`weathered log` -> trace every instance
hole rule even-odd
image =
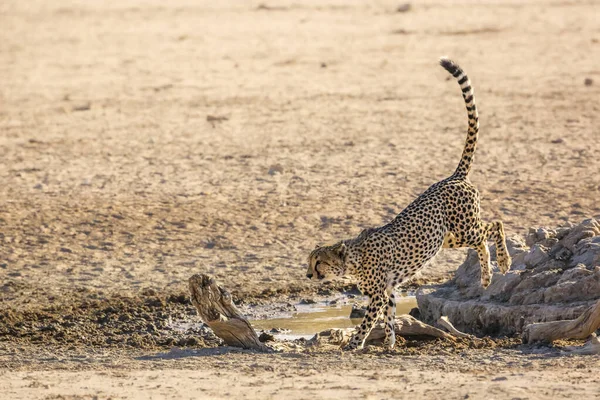
[[[580,315],[580,317],[574,320],[568,320],[538,323],[527,325],[524,329],[522,337],[525,343],[542,342],[546,342],[550,343],[555,340],[560,339],[586,339],[595,331],[600,328],[600,300]]]
[[[255,331],[247,320],[239,311],[232,302],[231,296],[226,290],[219,286],[215,280],[208,275],[200,274],[195,274],[189,280],[189,284],[192,302],[201,318],[214,332],[217,336],[224,340],[226,344],[231,346],[262,351],[270,351],[270,349],[260,342]]]
[[[447,316],[442,316],[438,319],[437,324],[443,327],[448,330],[451,334],[457,337],[474,339],[473,335],[468,334],[458,331],[452,324],[449,320]]]
[[[439,329],[424,323],[407,314],[396,316],[394,327],[396,336],[427,336],[455,341],[455,338],[451,335]],[[378,324],[373,329],[367,338],[365,343],[378,341],[385,339],[385,328],[383,324]]]
[[[454,336],[430,325],[426,324],[407,314],[397,316],[395,323],[395,329],[396,335],[403,336],[429,336],[437,338],[441,338],[453,341],[456,340]],[[385,332],[383,332],[383,336],[385,336]]]
[[[409,315],[400,315],[396,317],[394,326],[396,336],[426,336],[454,341],[457,341],[454,336],[432,326],[426,324]],[[327,344],[343,346],[349,342],[354,332],[354,328],[341,329],[333,328],[318,333],[308,342],[315,344],[326,342]],[[365,345],[378,344],[382,342],[385,337],[385,328],[383,324],[376,324],[365,341]]]

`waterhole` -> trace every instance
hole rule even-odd
[[[326,303],[307,304],[300,304],[295,307],[297,311],[286,317],[271,319],[255,320],[251,321],[253,327],[259,331],[264,330],[268,332],[273,329],[281,331],[273,333],[277,338],[291,340],[302,338],[309,339],[319,332],[331,328],[352,328],[361,322],[362,318],[354,319],[349,318],[352,308],[352,304],[334,305],[330,305]],[[412,308],[417,307],[416,298],[410,295],[397,295],[396,315],[408,314]]]

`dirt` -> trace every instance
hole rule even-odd
[[[425,188],[454,171],[463,145],[467,119],[458,87],[435,62],[443,54],[456,59],[471,76],[480,112],[481,135],[471,179],[481,191],[484,220],[502,219],[508,235],[525,235],[529,227],[554,226],[600,216],[600,140],[599,93],[600,32],[597,28],[598,3],[549,1],[477,3],[418,2],[398,13],[399,2],[286,1],[201,3],[188,1],[24,2],[9,0],[0,5],[0,249],[0,392],[7,398],[71,398],[226,397],[242,394],[249,398],[466,398],[561,398],[598,396],[597,357],[569,357],[554,348],[524,348],[511,339],[495,338],[484,348],[450,348],[438,342],[404,346],[393,352],[344,353],[328,349],[262,355],[222,348],[199,324],[186,296],[188,276],[201,272],[215,276],[257,318],[267,304],[284,312],[303,299],[323,299],[354,289],[349,280],[318,287],[304,278],[306,256],[315,245],[357,235],[362,229],[387,222]],[[464,250],[444,251],[413,284],[447,280],[465,257]]]

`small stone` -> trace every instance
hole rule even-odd
[[[584,83],[585,86],[592,86],[593,82],[594,81],[590,78],[585,78]]]
[[[279,164],[274,164],[269,167],[268,174],[272,176],[276,174],[282,174],[284,171],[283,167]]]
[[[273,334],[279,334],[288,333],[291,331],[288,329],[281,328],[275,327],[271,329],[270,330],[269,332]]]
[[[259,337],[259,341],[263,343],[268,342],[275,341],[274,335],[271,334],[263,331],[260,335]]]
[[[229,117],[223,116],[207,115],[206,120],[208,122],[215,123],[213,122],[218,122],[227,121]]]
[[[146,288],[141,291],[141,295],[146,296],[156,296],[157,294],[156,290],[152,288]]]
[[[358,305],[357,304],[353,304],[352,309],[350,315],[350,319],[359,319],[364,317],[366,313],[366,308]]]
[[[411,10],[411,4],[409,3],[405,3],[400,5],[396,8],[396,12],[401,13],[407,12]]]
[[[410,310],[409,315],[418,320],[419,320],[421,315],[420,311],[418,307],[415,307]]]
[[[130,320],[131,320],[131,316],[128,314],[123,314],[121,315],[120,315],[118,319],[120,319],[118,320],[122,322],[126,322]]]
[[[150,297],[144,301],[144,304],[149,307],[156,308],[161,308],[165,306],[164,302],[159,298],[157,297]]]
[[[72,110],[75,111],[86,111],[91,109],[91,103],[89,102],[85,102],[74,106]]]

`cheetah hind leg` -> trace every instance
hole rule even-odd
[[[500,272],[504,274],[508,271],[512,263],[512,260],[507,250],[504,230],[502,221],[495,221],[490,223],[483,223],[482,230],[484,234],[482,242],[478,245],[474,246],[468,246],[475,249],[478,254],[482,271],[482,286],[487,287],[491,281],[491,268],[489,260],[489,251],[486,240],[494,241],[496,247],[497,261]],[[443,248],[458,248],[467,246],[468,244],[463,242],[452,232],[447,232],[444,237]]]
[[[459,242],[454,233],[447,231],[444,236],[444,240],[443,243],[442,248],[452,248],[463,247],[459,245]]]
[[[490,262],[490,258],[489,249],[486,241],[487,239],[487,230],[486,234],[481,242],[475,246],[468,246],[473,248],[477,251],[481,268],[481,282],[483,287],[486,288],[491,283],[492,275],[492,270]],[[444,237],[443,248],[458,248],[467,246],[467,243],[457,239],[456,235],[448,230]]]
[[[492,276],[492,270],[490,260],[490,255],[488,247],[486,240],[484,240],[475,248],[478,254],[481,270],[481,283],[484,288],[487,288],[491,282]]]
[[[504,274],[508,271],[512,263],[512,260],[508,252],[506,244],[506,240],[502,221],[493,221],[495,222],[488,223],[486,229],[488,233],[488,240],[494,241],[496,248],[497,261],[500,272]]]

